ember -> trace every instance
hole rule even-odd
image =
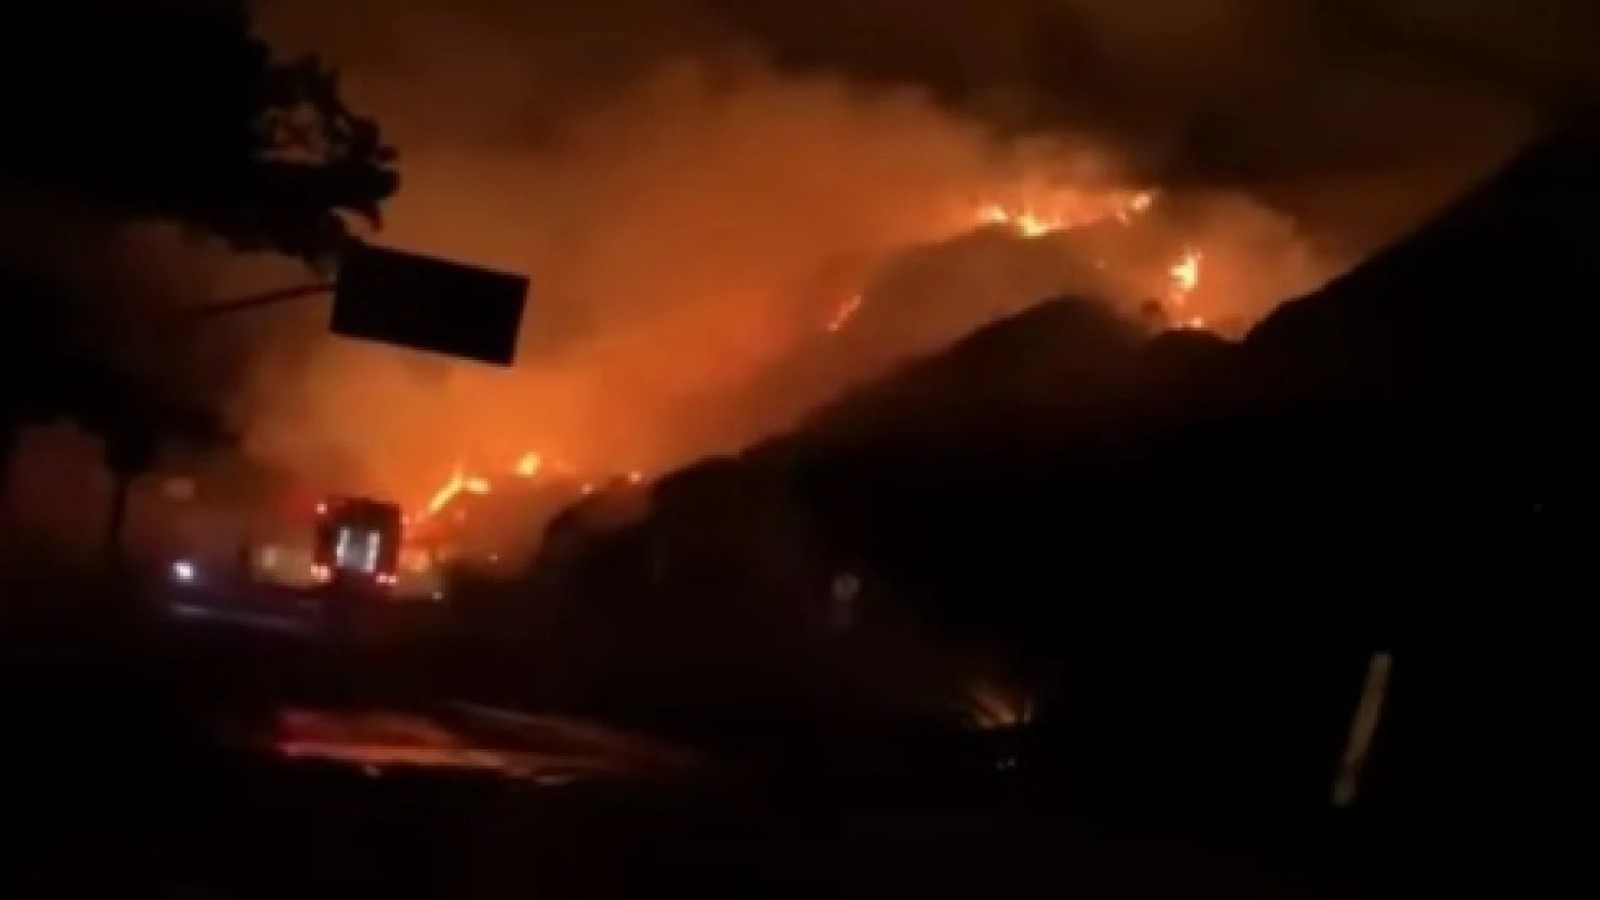
[[[543,462],[542,456],[536,452],[530,451],[519,458],[514,469],[516,475],[523,478],[532,478],[537,476],[542,468]]]
[[[1014,207],[992,202],[979,206],[975,218],[978,226],[1003,226],[1011,229],[1024,238],[1037,238],[1114,219],[1125,225],[1131,223],[1136,216],[1149,210],[1154,202],[1154,193],[1148,189],[1131,192],[1111,193],[1104,197],[1090,198],[1073,194],[1069,199],[1050,202],[1026,202]]]
[[[828,333],[835,333],[842,329],[855,315],[859,310],[863,301],[862,295],[858,293],[848,298],[835,312],[827,324],[826,329]]]
[[[1207,327],[1207,321],[1202,315],[1186,314],[1191,296],[1198,287],[1201,279],[1202,253],[1191,247],[1184,250],[1180,258],[1169,270],[1170,285],[1167,296],[1168,314],[1179,327],[1189,329],[1203,329]]]

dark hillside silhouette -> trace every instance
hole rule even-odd
[[[1381,252],[1314,295],[1286,304],[1252,331],[1247,344],[1252,354],[1298,387],[1338,394],[1411,399],[1435,409],[1538,428],[1552,427],[1572,399],[1595,381],[1596,364],[1586,350],[1600,311],[1583,294],[1600,273],[1593,237],[1600,229],[1600,137],[1591,129],[1571,131],[1530,148],[1501,172],[1406,239]]]
[[[1043,757],[1086,820],[1143,834],[1218,830],[1286,846],[1322,839],[1339,822],[1328,792],[1368,656],[1380,648],[1397,654],[1395,689],[1356,830],[1375,871],[1420,878],[1454,848],[1509,839],[1498,819],[1522,758],[1484,722],[1491,707],[1538,734],[1577,654],[1555,654],[1560,578],[1586,584],[1576,508],[1586,508],[1587,463],[1572,456],[1590,431],[1595,306],[1583,294],[1596,275],[1594,189],[1600,186],[1600,156],[1581,132],[1540,144],[1435,221],[1316,294],[1286,305],[1239,344],[1179,331],[1148,338],[1085,301],[1053,301],[1002,321],[813,413],[793,434],[664,481],[643,524],[561,536],[564,550],[540,561],[576,608],[597,596],[590,579],[652,584],[656,619],[722,590],[673,580],[694,565],[662,568],[652,533],[701,535],[701,547],[683,550],[709,571],[737,567],[745,574],[727,596],[822,597],[826,581],[845,568],[863,577],[868,601],[913,608],[940,632],[998,648],[1036,680]],[[605,560],[586,576],[561,560]]]

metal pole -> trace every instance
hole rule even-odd
[[[113,497],[106,521],[103,544],[104,559],[108,572],[114,575],[120,572],[124,563],[123,533],[125,529],[134,474],[113,470]]]
[[[119,463],[110,466],[114,481],[114,491],[104,533],[103,546],[108,567],[113,573],[120,569],[123,559],[123,540],[133,479],[144,466],[130,470]],[[331,283],[312,283],[217,302],[189,309],[189,313],[198,318],[207,320],[222,315],[278,304],[333,291],[336,286]],[[4,453],[0,458],[0,474],[4,474],[4,462],[9,453]],[[0,499],[3,499],[4,485],[0,482]],[[0,453],[6,450],[5,444],[0,444]]]

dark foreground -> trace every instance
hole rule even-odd
[[[7,841],[4,896],[639,896],[679,890],[722,896],[1000,896],[1048,890],[1083,896],[1328,896],[1352,891],[1348,836],[1333,832],[1272,846],[1217,832],[1202,834],[1174,823],[1168,833],[1120,829],[1081,816],[1056,771],[1019,736],[861,731],[852,740],[764,720],[722,726],[703,743],[658,740],[572,718],[477,706],[453,697],[417,673],[414,659],[367,658],[247,629],[142,631],[138,640],[29,635],[8,637],[0,661],[8,723],[3,790],[14,835]],[[729,749],[776,744],[782,753]],[[740,727],[760,735],[729,741]]]

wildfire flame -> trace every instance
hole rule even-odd
[[[1030,196],[1018,203],[984,202],[972,209],[970,218],[955,220],[956,228],[1002,228],[1029,240],[1113,220],[1126,225],[1153,209],[1159,197],[1153,189],[1106,191],[1093,195],[1069,191],[1054,191]],[[1194,247],[1184,247],[1179,257],[1168,267],[1164,306],[1168,321],[1181,328],[1205,329],[1208,321],[1187,307],[1202,278],[1203,254]],[[487,495],[495,489],[491,478],[469,473],[464,464],[458,463],[415,517],[419,520],[440,515],[462,494]],[[547,470],[565,478],[580,474],[564,461],[530,450],[517,457],[509,469],[509,476],[531,480]],[[831,310],[824,323],[825,333],[837,334],[858,315],[866,300],[862,292],[853,293]],[[598,491],[596,481],[583,481],[578,492],[586,496]],[[630,471],[620,476],[637,485],[645,480],[641,472]],[[1096,269],[1105,269],[1108,264],[1104,258],[1093,260]],[[456,518],[464,517],[465,510],[456,510]]]
[[[1203,254],[1195,248],[1189,247],[1184,249],[1178,261],[1173,264],[1169,270],[1168,311],[1179,327],[1191,329],[1204,329],[1207,325],[1206,318],[1198,315],[1184,315],[1190,298],[1201,282]]]
[[[462,495],[488,495],[495,492],[495,480],[488,476],[470,473],[464,463],[456,463],[446,480],[432,495],[421,511],[413,517],[418,521],[439,517]],[[509,471],[510,475],[523,479],[535,479],[547,466],[564,477],[575,474],[573,469],[560,459],[548,459],[537,451],[528,451],[516,459]],[[615,476],[635,486],[644,483],[646,476],[644,470],[632,469]],[[596,482],[588,481],[581,485],[580,493],[586,497],[599,489]],[[467,510],[457,508],[453,514],[454,521],[465,521]]]
[[[1171,267],[1170,276],[1174,294],[1186,299],[1198,286],[1201,275],[1202,253],[1192,248],[1186,248],[1179,261]]]
[[[1024,238],[1036,238],[1097,223],[1113,217],[1126,226],[1137,216],[1149,210],[1154,205],[1155,193],[1149,190],[1140,190],[1115,196],[1109,204],[1103,201],[1096,204],[1058,204],[1053,211],[1047,212],[1031,202],[1016,207],[990,202],[978,207],[975,217],[978,226],[999,226],[1009,228]]]
[[[439,487],[430,498],[424,509],[423,516],[434,516],[447,507],[462,493],[481,495],[492,493],[492,485],[490,479],[480,476],[468,475],[461,464],[457,464],[444,484]]]
[[[842,329],[855,315],[859,310],[863,301],[863,296],[858,293],[850,297],[835,310],[826,327],[827,333],[835,333]]]
[[[1034,715],[1034,701],[1032,696],[1019,686],[1006,684],[997,680],[977,678],[961,689],[961,703],[967,724],[979,730],[994,730],[1020,727],[1031,723]]]
[[[1041,205],[1031,201],[1016,208],[992,202],[977,207],[974,220],[979,227],[1004,227],[1025,238],[1037,238],[1103,221],[1109,216],[1126,225],[1155,206],[1156,194],[1151,190],[1139,190],[1115,196],[1108,206],[1104,201],[1091,205],[1076,204],[1069,211],[1041,212]],[[1168,282],[1164,305],[1168,320],[1180,328],[1203,329],[1208,327],[1208,320],[1188,309],[1191,296],[1198,289],[1202,276],[1203,254],[1197,248],[1185,247],[1179,257],[1167,270]],[[852,302],[841,308],[829,325],[829,331],[836,331],[855,311],[859,298],[852,298]],[[1095,260],[1095,268],[1106,268],[1105,260]]]
[[[520,478],[532,478],[538,475],[543,465],[543,457],[538,453],[530,450],[517,460],[513,471]]]
[[[452,472],[449,478],[430,498],[425,508],[427,515],[436,515],[447,506],[461,493],[465,486],[466,478],[464,470],[458,465]]]
[[[1033,239],[1099,223],[1112,217],[1126,226],[1153,207],[1157,196],[1153,190],[1143,189],[1087,198],[1080,194],[1059,196],[1050,201],[1030,199],[1015,207],[997,202],[982,202],[973,212],[972,224],[980,228],[1004,228],[1023,238]],[[842,330],[858,313],[864,302],[864,295],[858,292],[847,298],[831,312],[825,324],[826,333],[833,334]],[[1198,253],[1194,253],[1174,267],[1174,285],[1178,284],[1178,268],[1183,266],[1183,294],[1187,294],[1198,280]],[[1102,260],[1096,267],[1105,267]]]
[[[1124,225],[1129,225],[1134,217],[1145,212],[1150,209],[1154,202],[1154,192],[1149,190],[1142,190],[1134,193],[1116,207],[1114,214],[1118,221]]]
[[[1070,227],[1067,220],[1059,216],[1044,216],[1027,207],[1014,212],[998,204],[989,204],[980,208],[978,215],[979,224],[1010,227],[1024,238],[1038,238]]]

